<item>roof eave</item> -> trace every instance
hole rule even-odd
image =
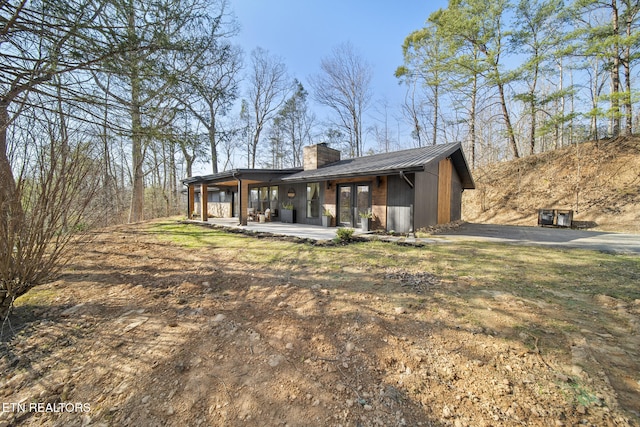
[[[385,170],[367,171],[352,173],[342,173],[326,174],[310,176],[297,177],[293,176],[285,177],[281,181],[289,183],[322,181],[355,178],[371,177],[380,176],[386,176],[398,174],[401,172],[418,172],[424,170],[424,165],[416,166],[404,168],[397,168]]]

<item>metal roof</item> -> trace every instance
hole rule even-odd
[[[314,180],[324,180],[354,177],[390,175],[401,172],[411,172],[424,170],[427,165],[435,161],[450,157],[455,168],[460,178],[463,188],[473,189],[475,186],[460,143],[450,143],[410,149],[343,160],[312,170],[303,170],[299,168],[278,170],[262,169],[237,169],[210,175],[193,177],[182,180],[183,184],[200,183],[214,184],[234,180],[238,178],[266,182],[306,182]]]
[[[282,180],[287,182],[294,181],[307,181],[315,179],[335,179],[355,176],[376,175],[389,175],[401,172],[418,171],[423,170],[427,164],[447,157],[451,158],[461,179],[464,188],[475,188],[460,143],[449,143],[424,147],[343,160],[312,170],[303,171],[283,177]]]

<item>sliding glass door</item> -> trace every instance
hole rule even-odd
[[[338,184],[338,223],[340,226],[353,227],[360,227],[361,223],[360,213],[370,212],[371,204],[370,184]]]

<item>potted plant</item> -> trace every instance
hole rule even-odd
[[[369,230],[369,221],[373,216],[371,212],[372,211],[364,211],[359,213],[359,215],[361,219],[361,228],[363,232],[368,232]]]
[[[295,223],[296,219],[296,210],[295,212],[293,203],[289,202],[285,202],[282,204],[281,215],[281,222],[288,223]]]
[[[322,218],[322,224],[324,228],[329,227],[331,223],[332,213],[331,211],[325,208],[323,211]]]

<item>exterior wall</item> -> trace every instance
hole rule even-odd
[[[225,218],[231,218],[232,208],[231,203],[212,202],[208,202],[207,207],[208,217]],[[199,201],[194,202],[194,208],[198,215],[199,219],[201,215],[201,205],[199,195],[195,198]]]
[[[451,206],[450,210],[451,214],[450,221],[457,221],[461,219],[462,215],[462,184],[459,176],[457,172],[454,167],[452,172],[451,187]]]
[[[208,212],[210,217],[225,218],[232,218],[232,204],[229,202],[208,202]]]
[[[228,191],[224,201],[221,202],[220,194],[217,192],[208,192],[206,207],[208,215],[208,217],[231,218],[233,211],[232,202],[233,198],[232,191]],[[192,212],[195,210],[200,218],[202,212],[201,193],[195,193],[195,191],[191,200],[191,206]]]
[[[461,219],[461,208],[462,198],[461,194],[462,186],[459,176],[449,159],[443,159],[439,163],[428,166],[424,172],[416,173],[416,181],[415,185],[416,191],[415,215],[414,230]]]
[[[388,185],[387,192],[387,215],[386,230],[395,232],[406,233],[412,230],[412,207],[414,207],[414,191],[403,178],[398,175],[387,176]],[[408,174],[407,177],[415,183],[415,174]],[[414,214],[415,217],[415,208],[413,208]]]
[[[438,218],[438,164],[433,164],[428,166],[423,172],[416,173],[415,188],[415,214],[414,231],[437,224]]]
[[[322,202],[326,197],[322,194],[325,190],[325,182],[320,181],[320,193],[319,198],[321,205],[318,218],[307,218],[307,183],[301,183],[283,184],[279,186],[279,209],[282,209],[282,204],[288,202],[292,203],[296,212],[296,223],[312,225],[322,225],[322,220],[321,216],[322,212]],[[291,188],[295,191],[295,197],[290,199],[287,194]]]

